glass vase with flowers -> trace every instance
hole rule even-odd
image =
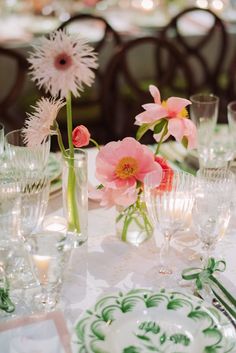
[[[139,126],[135,139],[131,137],[126,137],[121,141],[111,142],[101,148],[96,159],[96,176],[100,184],[94,196],[101,200],[101,205],[107,207],[116,206],[118,213],[116,220],[118,234],[122,240],[138,245],[150,236],[152,232],[152,225],[148,217],[146,207],[143,196],[144,184],[144,178],[150,173],[154,172],[158,177],[159,185],[163,182],[164,175],[163,171],[171,169],[167,162],[158,155],[161,144],[170,136],[172,136],[186,147],[191,148],[196,148],[196,128],[192,121],[188,119],[188,113],[185,106],[192,103],[189,100],[176,97],[170,97],[165,101],[161,101],[160,93],[157,87],[150,85],[150,93],[154,99],[154,103],[146,104],[142,107],[146,110],[135,117],[135,124]],[[152,130],[154,139],[157,143],[156,148],[154,153],[149,147],[138,142],[141,138],[148,130]]]
[[[95,75],[93,69],[97,69],[97,55],[84,39],[77,35],[69,35],[65,31],[59,30],[54,32],[48,37],[40,38],[29,58],[31,74],[33,81],[35,81],[39,88],[44,88],[47,94],[51,94],[52,98],[42,98],[36,103],[33,113],[29,114],[24,127],[23,131],[25,139],[28,145],[33,146],[40,144],[45,137],[53,134],[57,135],[58,142],[63,158],[63,174],[64,178],[63,182],[64,208],[68,224],[68,231],[74,235],[75,245],[83,243],[87,237],[87,169],[86,154],[81,151],[77,151],[74,147],[82,147],[89,143],[89,133],[85,127],[73,130],[72,107],[72,96],[79,97],[84,85],[91,86],[94,80]],[[65,104],[66,107],[68,147],[65,147],[57,120],[58,113]],[[78,137],[82,135],[82,139],[78,143]]]

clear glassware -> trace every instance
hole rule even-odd
[[[4,170],[2,169],[0,173],[0,212],[1,240],[5,239],[9,240],[9,236],[13,240],[20,232],[20,214],[21,206],[20,189],[19,184],[16,179],[12,171],[8,170]]]
[[[3,155],[4,151],[4,143],[5,145],[4,138],[4,126],[1,122],[0,125],[0,159]]]
[[[43,171],[34,172],[20,171],[22,172],[16,171],[20,189],[21,203],[21,215],[20,234],[24,239],[31,233],[37,231],[40,227],[43,221],[46,211],[48,203],[50,188],[50,181]]]
[[[217,121],[218,115],[219,101],[219,97],[212,94],[199,93],[191,96],[190,99],[191,103],[190,108],[190,116],[197,128],[198,134],[198,144],[202,145],[208,144],[213,134]]]
[[[5,145],[6,155],[9,161],[11,161],[14,168],[19,170],[26,169],[32,171],[44,170],[47,164],[50,150],[50,136],[47,137],[40,146],[30,147],[27,146],[24,139],[21,128],[17,130],[13,130],[5,135]]]
[[[191,213],[194,201],[195,189],[196,184],[195,177],[192,175],[181,171],[173,170],[168,171],[163,171],[163,177],[160,185],[157,186],[155,173],[149,174],[145,179],[144,189],[145,193],[145,198],[149,215],[155,226],[159,229],[165,238],[160,250],[160,262],[161,264],[159,272],[163,274],[171,274],[173,271],[170,265],[169,256],[169,252],[170,242],[174,234],[180,231],[189,229],[191,222]]]
[[[199,145],[198,150],[199,158],[199,162],[200,168],[229,168],[231,162],[234,158],[235,152],[235,138],[232,132],[226,127],[223,131],[215,132],[212,137],[211,141],[206,145]],[[219,129],[222,130],[224,129]]]
[[[53,310],[57,304],[60,298],[60,292],[63,280],[63,273],[68,262],[71,251],[71,246],[70,246],[67,238],[62,232],[43,231],[40,233],[35,233],[30,235],[27,239],[27,248],[29,255],[32,268],[38,280],[41,287],[41,293],[35,296],[35,305],[39,310],[48,311]]]
[[[227,106],[227,116],[229,127],[230,133],[232,134],[234,141],[234,151],[236,151],[236,101],[231,101]]]
[[[64,157],[63,160],[62,176],[63,190],[63,210],[64,216],[67,220],[67,233],[70,234],[70,238],[73,242],[75,247],[79,246],[87,241],[88,233],[88,189],[87,166],[87,152],[81,149],[76,148],[74,151],[74,157]]]
[[[235,187],[235,177],[233,173],[226,169],[207,169],[198,170],[196,179],[197,181],[197,187],[194,205],[192,212],[192,223],[194,231],[202,243],[203,247],[203,254],[202,258],[204,262],[208,260],[210,254],[214,248],[218,240],[225,235],[229,222],[232,209],[232,205],[233,191]]]
[[[46,174],[46,168],[48,160],[50,148],[50,135],[40,146],[30,147],[26,145],[22,131],[19,129],[10,132],[5,135],[5,159],[9,169],[11,169],[19,184],[19,188],[21,200],[21,235],[24,237],[36,230],[41,224],[45,214],[47,206],[49,194],[50,182]]]

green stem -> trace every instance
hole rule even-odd
[[[167,121],[163,127],[162,132],[162,133],[161,137],[157,145],[156,152],[155,150],[155,155],[158,155],[160,148],[164,138],[168,131],[167,126],[168,122]]]
[[[63,142],[60,130],[58,126],[58,124],[56,124],[56,129],[58,144],[61,151],[64,157],[67,156],[67,155]]]
[[[72,140],[72,128],[73,130],[72,121],[72,111],[71,98],[71,94],[69,91],[67,98],[66,97],[66,102],[67,120],[67,126],[68,140],[70,153],[70,157],[73,158],[74,156],[74,148]]]
[[[72,116],[71,97],[71,93],[69,92],[66,100],[67,120],[68,144],[69,142],[69,158],[67,159],[68,167],[68,173],[67,196],[67,201],[68,223],[68,231],[74,231],[80,234],[80,225],[78,207],[76,200],[76,194],[75,190],[76,184],[76,179],[74,165],[74,148],[72,140]]]
[[[121,236],[122,241],[126,241],[127,240],[127,236],[128,228],[130,224],[132,221],[132,213],[134,212],[130,212],[130,209],[129,209],[126,216],[125,217],[124,223],[122,231],[122,238]]]
[[[95,146],[95,148],[96,146],[98,150],[100,150],[100,146],[98,144],[94,139],[90,138],[90,140]]]

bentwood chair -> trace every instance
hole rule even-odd
[[[135,120],[135,116],[143,111],[142,104],[153,102],[153,99],[149,92],[149,85],[154,84],[159,88],[163,99],[173,96],[178,96],[187,97],[195,91],[192,80],[192,72],[188,64],[174,44],[162,38],[150,37],[145,37],[127,41],[118,51],[111,60],[107,69],[103,101],[104,116],[114,139],[120,139],[126,136],[135,136],[138,127],[134,125]],[[145,137],[141,142],[148,143],[153,142],[151,135]]]
[[[98,141],[98,143],[103,144],[112,138],[109,130],[109,126],[106,123],[102,114],[102,100],[104,81],[106,74],[106,70],[107,64],[116,49],[121,43],[121,39],[119,35],[106,20],[102,17],[90,14],[77,14],[61,25],[58,29],[65,29],[70,33],[75,33],[80,34],[86,38],[86,29],[89,33],[92,29],[93,34],[96,34],[94,41],[90,38],[87,38],[91,45],[98,54],[99,67],[95,72],[95,81],[91,88],[86,87],[81,97],[73,102],[74,120],[75,125],[81,124],[85,124],[91,132],[92,137]]]
[[[215,13],[208,9],[204,9],[195,7],[191,7],[182,11],[174,17],[164,29],[161,34],[165,38],[169,38],[175,42],[182,54],[192,68],[194,83],[195,83],[196,91],[208,91],[217,94],[221,91],[219,86],[224,66],[224,61],[228,47],[228,38],[225,26],[223,22]],[[193,31],[191,34],[191,28]]]
[[[28,64],[26,59],[19,53],[12,49],[0,47],[0,83],[4,93],[0,93],[0,121],[4,124],[6,131],[17,129],[23,126],[26,115],[22,97],[24,96],[23,92],[25,88],[26,78],[28,68]]]

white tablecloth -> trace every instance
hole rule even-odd
[[[137,247],[127,243],[122,242],[115,234],[115,212],[114,208],[108,210],[100,208],[98,203],[90,200],[89,205],[89,224],[88,239],[87,243],[74,250],[71,259],[65,278],[62,294],[62,303],[61,307],[64,312],[70,332],[73,332],[73,328],[76,322],[84,311],[95,303],[98,297],[108,293],[116,292],[120,290],[127,291],[133,288],[142,288],[157,289],[161,287],[180,289],[186,291],[191,292],[191,288],[186,288],[180,287],[180,272],[184,268],[200,264],[199,256],[201,248],[198,241],[191,232],[188,234],[179,234],[173,239],[172,244],[175,249],[171,254],[171,258],[176,257],[176,262],[172,265],[175,270],[173,275],[162,275],[158,273],[159,257],[159,249],[162,239],[161,235],[157,234]],[[227,235],[217,245],[214,255],[218,258],[224,258],[227,263],[227,268],[224,274],[220,277],[236,297],[236,287],[233,286],[236,281],[236,212],[232,218]],[[94,184],[94,171],[95,149],[89,150],[89,178]],[[53,210],[54,214],[61,214],[61,209],[56,210],[52,206],[52,204],[60,205],[60,202],[51,200],[50,205],[49,212]]]

